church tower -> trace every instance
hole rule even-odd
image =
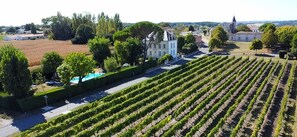
[[[232,33],[236,33],[236,20],[234,15],[233,17],[232,22],[230,26],[231,32]]]

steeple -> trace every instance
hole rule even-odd
[[[231,33],[236,33],[236,21],[235,16],[233,16],[232,23],[231,22],[230,27]]]
[[[234,15],[232,21],[234,23],[236,23],[236,20]]]

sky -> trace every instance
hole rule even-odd
[[[0,26],[17,26],[32,22],[36,24],[41,24],[41,19],[50,16],[56,15],[58,11],[62,13],[62,15],[71,17],[73,13],[89,13],[97,15],[102,12],[110,16],[114,16],[115,13],[119,13],[121,21],[124,22],[133,23],[141,21],[150,21],[155,23],[164,22],[198,22],[202,21],[225,22],[230,22],[235,15],[237,21],[260,21],[283,20],[297,20],[297,0],[2,0],[0,6]]]

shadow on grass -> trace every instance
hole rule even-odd
[[[236,49],[239,49],[240,47],[235,44],[231,42],[227,42],[226,44],[221,46],[220,48],[221,48],[223,52],[228,52],[228,54],[231,50],[232,51]]]
[[[255,54],[255,56],[262,57],[274,57],[274,56],[266,54]]]

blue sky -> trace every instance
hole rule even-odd
[[[115,13],[119,13],[122,21],[127,22],[149,21],[157,23],[160,22],[189,22],[210,21],[223,22],[230,21],[235,14],[237,21],[277,20],[297,20],[297,0],[178,0],[180,1],[174,0],[85,0],[81,1],[61,0],[6,0],[1,1],[0,16],[0,25],[11,25],[15,26],[33,22],[40,25],[42,18],[56,15],[57,11],[60,11],[63,15],[71,17],[74,12],[79,13],[87,12],[93,14],[104,12],[112,17]]]

